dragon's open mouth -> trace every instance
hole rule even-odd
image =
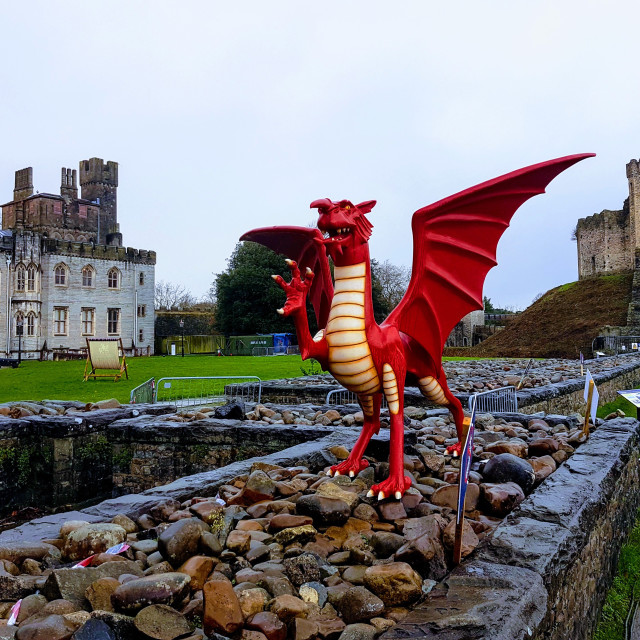
[[[324,236],[325,242],[335,243],[336,242],[340,242],[345,240],[352,235],[352,228],[348,227],[343,228],[329,229],[322,230]]]

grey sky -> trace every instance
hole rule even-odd
[[[411,265],[411,214],[418,208],[487,179],[536,162],[577,152],[596,152],[599,157],[582,162],[557,178],[545,194],[524,204],[500,242],[497,267],[489,273],[484,292],[500,305],[527,306],[536,294],[577,278],[576,248],[569,238],[577,219],[605,208],[619,208],[627,194],[625,162],[640,155],[637,35],[640,7],[637,2],[550,1],[532,2],[323,1],[187,2],[7,2],[1,2],[3,34],[0,44],[0,200],[11,200],[14,170],[27,166],[34,167],[34,187],[42,192],[58,192],[60,166],[76,167],[79,160],[95,156],[120,162],[119,217],[126,245],[158,251],[156,278],[181,283],[198,296],[205,293],[215,273],[223,270],[240,234],[254,227],[279,224],[309,224],[315,217],[308,204],[316,198],[379,200],[369,219],[375,224],[370,248],[374,258]]]

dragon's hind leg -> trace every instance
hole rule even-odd
[[[368,461],[363,458],[364,452],[373,434],[378,433],[380,426],[381,393],[377,393],[372,395],[360,395],[359,400],[363,411],[364,419],[363,427],[360,435],[347,459],[341,463],[331,467],[328,475],[347,475],[354,478],[359,472],[369,466]]]
[[[449,390],[444,373],[442,371],[439,377],[429,376],[424,376],[418,379],[418,385],[421,393],[434,403],[445,406],[449,409],[455,421],[458,440],[456,444],[452,445],[447,448],[448,453],[456,457],[461,454],[462,441],[464,436],[465,418],[461,403]]]

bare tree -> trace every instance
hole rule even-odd
[[[376,273],[382,289],[381,297],[388,309],[393,310],[401,300],[406,290],[410,280],[411,275],[411,271],[408,267],[394,265],[387,260],[377,264]]]
[[[154,302],[156,310],[184,310],[194,305],[197,301],[193,294],[182,285],[163,281],[156,282],[154,296]]]

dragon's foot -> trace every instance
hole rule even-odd
[[[332,476],[347,475],[352,478],[356,476],[361,471],[369,466],[369,462],[365,459],[353,460],[349,456],[346,460],[339,464],[332,466],[329,471],[329,475]]]
[[[367,494],[367,497],[373,497],[377,494],[378,500],[382,500],[388,497],[395,497],[395,499],[401,499],[403,495],[411,486],[411,480],[409,477],[402,475],[392,475],[384,481],[376,485],[373,485]]]
[[[460,440],[455,444],[450,446],[446,448],[447,453],[451,455],[455,458],[460,456],[462,451],[463,444]]]

